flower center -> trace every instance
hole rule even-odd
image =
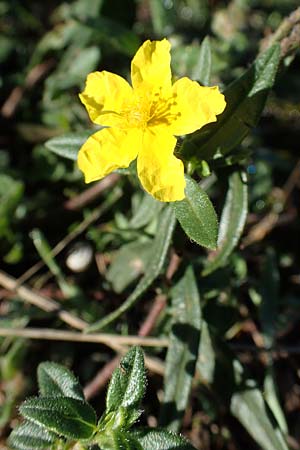
[[[148,93],[137,94],[134,102],[122,111],[121,115],[125,118],[128,127],[146,128],[148,127],[160,125],[169,125],[178,118],[182,114],[178,111],[177,100],[176,102],[177,94],[174,94],[168,97],[163,96],[160,87],[159,92],[147,94]]]

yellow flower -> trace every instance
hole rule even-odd
[[[87,183],[104,177],[116,169],[127,167],[137,157],[137,173],[142,185],[146,191],[158,200],[167,202],[181,200],[185,197],[184,191],[185,185],[183,162],[173,155],[176,142],[175,136],[191,133],[210,122],[216,121],[216,115],[221,113],[226,106],[224,96],[219,92],[218,87],[204,87],[185,77],[178,80],[172,86],[170,62],[170,44],[166,38],[160,41],[146,41],[138,50],[131,63],[131,71],[132,87],[126,80],[115,74],[105,71],[89,73],[85,88],[79,97],[85,106],[92,121],[97,124],[107,127],[93,134],[81,148],[78,157],[78,166],[83,172]]]

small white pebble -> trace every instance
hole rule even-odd
[[[84,242],[76,243],[69,253],[66,259],[66,264],[68,268],[74,272],[82,272],[86,270],[91,263],[93,256],[93,249],[88,243]]]

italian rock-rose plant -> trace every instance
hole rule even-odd
[[[92,121],[97,124],[105,127],[88,138],[79,151],[78,164],[84,174],[86,183],[100,179],[119,168],[126,168],[137,157],[137,173],[143,188],[156,199],[165,202],[171,202],[184,199],[185,195],[184,163],[174,155],[176,136],[192,133],[207,124],[217,120],[217,115],[223,112],[227,103],[217,87],[205,87],[186,77],[180,78],[172,84],[172,77],[170,63],[170,42],[166,39],[159,41],[146,41],[138,50],[131,63],[131,76],[132,86],[124,79],[116,74],[105,71],[89,73],[85,88],[79,97],[85,106]]]

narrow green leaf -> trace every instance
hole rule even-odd
[[[9,438],[9,444],[11,449],[24,450],[45,449],[49,449],[51,445],[57,440],[57,436],[53,433],[49,432],[48,430],[33,422],[25,421],[24,423],[16,427],[12,432]]]
[[[75,399],[84,401],[84,396],[82,388],[78,381],[71,371],[59,364],[51,362],[44,362],[38,365],[38,382],[40,391],[40,395],[45,397],[50,396],[70,397]]]
[[[149,428],[140,429],[134,433],[134,435],[141,445],[144,450],[197,450],[182,436],[166,430],[157,428],[153,429]]]
[[[167,354],[166,363],[166,368],[164,380],[164,401],[160,416],[160,425],[175,431],[179,430],[184,413],[187,406],[198,354],[201,320],[200,300],[197,285],[192,267],[189,267],[182,278],[172,291],[172,309],[174,312],[173,324],[170,336],[170,342]]]
[[[113,374],[108,388],[106,402],[106,408],[107,412],[115,411],[122,407],[136,409],[138,408],[145,392],[146,382],[143,353],[140,347],[132,347],[129,351],[122,359],[120,363],[120,367],[115,370]]]
[[[25,418],[45,427],[51,431],[55,432],[63,436],[75,439],[86,439],[91,437],[95,430],[96,420],[96,413],[90,405],[83,401],[72,398],[62,397],[42,397],[40,398],[32,398],[25,401],[20,407],[20,412]]]
[[[201,326],[201,330],[199,351],[197,363],[197,369],[199,373],[201,380],[206,383],[211,384],[213,383],[215,370],[217,362],[216,359],[216,355],[214,349],[213,342],[208,325],[206,321],[202,320]]]
[[[75,295],[78,291],[77,287],[68,283],[65,278],[63,273],[60,267],[57,263],[52,253],[52,250],[46,238],[42,232],[38,229],[34,229],[30,232],[30,236],[39,255],[43,261],[48,267],[50,271],[55,277],[59,286],[63,293],[67,298]]]
[[[274,371],[271,364],[267,369],[265,378],[264,383],[264,397],[276,420],[279,426],[281,431],[284,435],[288,435],[288,426],[286,421],[285,416],[279,401]]]
[[[205,276],[226,264],[228,258],[236,246],[242,234],[246,221],[248,209],[248,188],[246,180],[246,174],[236,171],[231,174],[229,178],[229,186],[225,201],[225,203],[221,217],[219,228],[218,247],[214,255],[208,262],[202,273]]]
[[[224,93],[227,105],[224,112],[219,116],[216,123],[209,124],[194,134],[189,138],[185,139],[181,152],[187,160],[193,157],[206,160],[212,158],[216,153],[220,153],[224,155],[230,152],[245,138],[252,128],[256,126],[263,110],[269,91],[273,85],[277,71],[280,58],[280,46],[277,44],[270,48],[256,59],[253,64],[245,73],[242,77],[235,81],[226,89]]]
[[[236,417],[263,450],[288,450],[288,447],[279,431],[273,428],[267,413],[263,397],[260,391],[256,388],[247,388],[238,392],[237,392],[232,396],[230,409],[232,414]]]
[[[211,48],[210,41],[207,35],[202,42],[200,47],[199,58],[196,65],[194,66],[192,75],[192,79],[197,79],[202,85],[207,86],[209,85],[211,76]]]
[[[95,133],[95,130],[86,131],[71,133],[49,139],[45,144],[46,148],[56,154],[63,157],[76,161],[78,153],[81,147],[85,142],[91,134]]]
[[[90,332],[98,330],[106,326],[111,323],[132,307],[141,296],[151,285],[160,273],[164,264],[171,241],[176,221],[171,206],[166,206],[161,215],[156,236],[153,242],[152,253],[149,257],[149,263],[146,272],[132,293],[120,307],[104,318],[90,326],[86,331]]]
[[[181,201],[173,202],[172,204],[176,217],[185,232],[190,239],[198,244],[213,250],[216,249],[218,229],[217,217],[212,204],[208,196],[204,190],[200,188],[196,182],[187,176],[186,179],[186,187],[185,191],[186,197]]]

